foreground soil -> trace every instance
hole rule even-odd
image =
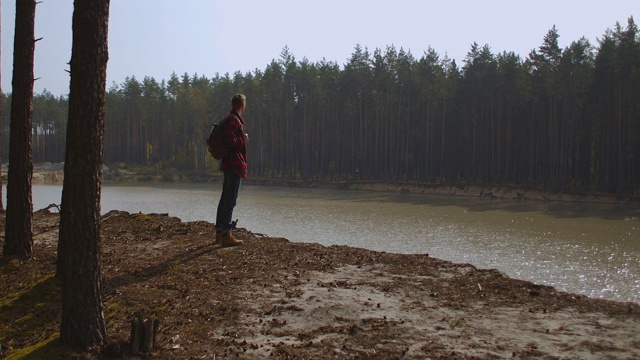
[[[640,305],[599,300],[557,291],[550,287],[510,278],[495,270],[480,270],[468,264],[457,264],[422,255],[401,255],[340,246],[327,247],[311,243],[294,243],[281,238],[270,238],[241,228],[234,233],[246,243],[236,248],[223,248],[214,242],[214,225],[207,222],[185,222],[165,214],[134,214],[114,211],[102,216],[101,234],[104,313],[110,340],[108,346],[85,353],[69,350],[57,341],[60,312],[59,286],[54,277],[59,215],[42,209],[34,214],[35,252],[30,260],[0,258],[0,358],[56,359],[61,358],[94,359],[125,358],[194,359],[251,358],[298,359],[338,358],[343,359],[640,359]],[[160,320],[155,347],[151,354],[133,355],[129,343],[131,324],[136,315]],[[0,246],[4,240],[4,215],[0,214]]]

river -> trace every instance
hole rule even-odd
[[[274,237],[284,237],[295,242],[314,242],[326,245],[344,245],[394,253],[427,253],[436,258],[461,263],[469,263],[479,268],[495,268],[512,277],[552,286],[558,289],[597,298],[640,303],[640,206],[626,205],[489,200],[373,192],[250,186],[242,185],[234,217],[239,219],[238,226]],[[131,212],[168,213],[185,221],[205,220],[213,223],[221,184],[204,184],[122,185],[104,184],[102,191],[101,209],[103,213],[116,209]],[[33,185],[34,211],[53,203],[60,204],[61,186],[49,185]]]

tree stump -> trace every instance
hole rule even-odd
[[[144,319],[142,313],[137,313],[131,321],[131,330],[130,341],[132,354],[149,353],[153,350],[156,339],[157,332],[159,327],[159,322],[157,318],[151,317]]]

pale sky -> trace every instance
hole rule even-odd
[[[281,50],[287,46],[298,62],[305,58],[314,63],[326,59],[344,66],[358,44],[372,52],[392,45],[410,52],[419,59],[430,46],[442,57],[446,55],[461,65],[472,44],[489,45],[493,52],[512,51],[524,58],[541,44],[546,33],[555,25],[558,30],[562,49],[584,36],[594,45],[607,29],[613,29],[617,21],[626,28],[627,20],[632,15],[637,25],[640,21],[640,0],[489,0],[440,1],[396,0],[110,0],[108,88],[114,83],[121,84],[128,75],[141,80],[146,76],[168,80],[172,72],[204,75],[210,78],[218,74],[264,70],[273,59],[279,59]],[[67,95],[69,86],[68,65],[71,55],[71,34],[73,0],[42,0],[36,11],[36,38],[43,37],[36,45],[35,62],[35,92],[39,94],[45,89],[56,95]],[[15,0],[2,0],[2,57],[2,92],[11,92]]]

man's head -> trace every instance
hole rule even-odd
[[[231,103],[233,110],[235,110],[238,114],[242,114],[244,111],[246,107],[246,96],[243,94],[237,94],[232,97]]]

